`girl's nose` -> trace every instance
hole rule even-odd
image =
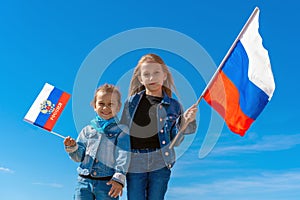
[[[103,107],[104,111],[105,109],[109,109],[109,106],[108,105],[104,105]]]

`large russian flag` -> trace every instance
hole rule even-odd
[[[211,105],[223,118],[231,131],[240,135],[243,136],[250,126],[262,111],[271,98],[275,89],[275,85],[268,52],[263,46],[261,37],[259,33],[259,9],[256,14],[252,19],[247,28],[242,32],[228,58],[212,80],[211,84],[208,87],[203,96],[207,103]]]
[[[46,83],[36,99],[29,110],[24,118],[27,122],[31,123],[45,129],[51,132],[56,122],[67,103],[71,95],[67,93],[47,83]]]

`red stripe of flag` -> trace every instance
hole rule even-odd
[[[45,124],[43,128],[49,131],[51,131],[60,115],[62,112],[68,101],[70,97],[70,94],[63,92],[60,98],[57,103],[55,108],[51,115]]]
[[[203,96],[207,103],[209,104],[225,119],[226,123],[230,130],[242,136],[243,136],[254,120],[245,115],[241,108],[239,103],[240,95],[239,91],[229,78],[225,74],[221,69],[213,81],[210,88],[205,92],[204,96]]]

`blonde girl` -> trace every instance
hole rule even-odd
[[[163,200],[166,192],[171,173],[171,169],[175,162],[175,152],[173,148],[169,149],[170,142],[173,140],[181,126],[186,123],[188,125],[184,132],[186,134],[195,132],[196,128],[195,116],[197,111],[196,105],[191,106],[187,111],[183,113],[181,104],[172,97],[172,92],[176,90],[172,75],[163,60],[157,54],[147,54],[142,57],[135,68],[130,84],[129,93],[129,97],[125,103],[122,115],[121,123],[129,126],[131,149],[131,160],[128,172],[126,176],[127,182],[127,194],[128,200]],[[183,138],[178,140],[177,145],[179,145]]]

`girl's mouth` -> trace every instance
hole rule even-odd
[[[102,115],[110,115],[112,113],[108,112],[108,113],[101,112]]]

